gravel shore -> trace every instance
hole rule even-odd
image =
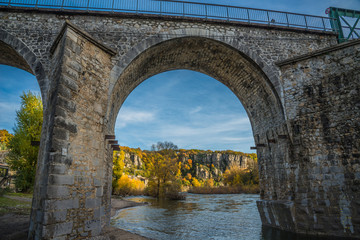
[[[30,215],[25,215],[9,213],[0,216],[0,240],[26,240],[29,226],[29,221]],[[139,235],[128,232],[111,226],[104,228],[101,236],[90,238],[88,239],[93,240],[119,240],[117,239],[126,240],[147,240],[148,238],[143,237]],[[112,198],[112,203],[111,216],[113,217],[116,215],[117,211],[126,208],[139,206],[144,204],[115,198]]]

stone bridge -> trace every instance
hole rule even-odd
[[[256,145],[260,170],[261,200],[257,203],[263,224],[285,230],[299,233],[360,238],[360,74],[359,70],[360,52],[360,42],[356,40],[343,44],[337,44],[336,34],[300,29],[202,19],[98,12],[64,11],[45,9],[10,8],[0,7],[0,63],[18,67],[35,75],[39,84],[44,104],[44,119],[32,209],[29,239],[85,239],[100,235],[103,227],[109,224],[110,212],[113,149],[106,136],[113,135],[116,118],[121,106],[127,97],[138,85],[151,76],[165,71],[177,69],[188,69],[204,73],[225,84],[239,99],[248,113]]]

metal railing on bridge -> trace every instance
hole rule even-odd
[[[47,9],[69,10],[102,11],[135,13],[138,14],[148,14],[172,16],[193,17],[209,19],[215,19],[229,21],[234,21],[247,23],[264,24],[274,26],[280,26],[330,32],[337,31],[332,28],[334,24],[335,18],[317,16],[286,12],[260,9],[231,6],[174,0],[84,0],[0,0],[0,6],[15,7],[48,8]]]

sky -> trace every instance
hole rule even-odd
[[[150,149],[151,145],[159,141],[171,141],[180,148],[190,149],[219,150],[233,150],[245,152],[253,152],[249,147],[254,145],[250,122],[245,111],[240,102],[228,88],[216,80],[206,75],[196,72],[185,70],[177,70],[159,74],[148,79],[138,86],[128,97],[120,110],[116,124],[115,133],[120,145],[145,149]],[[16,110],[20,108],[20,95],[25,91],[39,92],[39,87],[36,78],[25,71],[0,64],[0,129],[6,129],[11,133],[15,123]],[[283,11],[322,16],[326,16],[325,9],[331,6],[352,9],[360,10],[360,0],[271,0],[227,0],[217,1],[213,0],[199,1],[192,2],[202,2]]]

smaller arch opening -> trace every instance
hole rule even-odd
[[[6,187],[13,191],[31,193],[34,187],[35,182],[36,168],[40,142],[43,117],[43,108],[39,86],[34,75],[21,69],[4,65],[0,65],[0,110],[1,152],[1,156],[0,161],[1,165],[1,169],[8,169],[8,173],[3,176],[1,183],[6,182]]]

